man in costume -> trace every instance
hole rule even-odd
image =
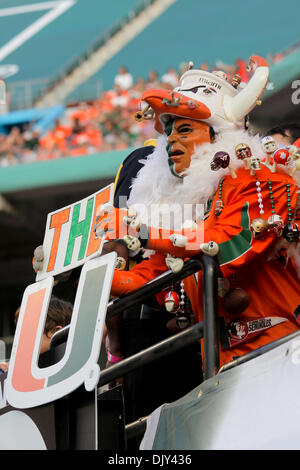
[[[131,231],[131,236],[125,235],[123,239],[133,251],[141,247],[148,251],[150,257],[128,271],[115,270],[111,294],[118,296],[129,293],[169,268],[180,269],[180,262],[202,251],[216,255],[220,266],[219,313],[222,327],[221,364],[271,342],[298,329],[297,307],[300,303],[299,279],[300,263],[298,250],[299,230],[294,216],[299,205],[297,180],[299,176],[297,170],[292,178],[289,166],[277,164],[275,168],[270,168],[262,162],[266,158],[259,136],[251,136],[245,129],[245,119],[263,93],[268,81],[268,65],[261,57],[252,56],[248,65],[252,70],[252,77],[246,86],[228,82],[224,74],[191,69],[181,76],[180,86],[171,93],[165,90],[148,90],[141,99],[150,106],[145,112],[155,117],[155,129],[162,134],[152,154],[148,156],[133,183],[128,202],[129,212],[116,209],[98,215],[97,233],[105,232],[112,238],[120,238],[126,221]],[[197,286],[194,275],[184,280],[184,287],[197,320],[202,321],[202,284],[200,271]],[[192,205],[189,221],[182,219],[185,205]],[[155,208],[156,223],[148,219],[150,208]],[[200,205],[205,205],[206,210],[201,219]]]

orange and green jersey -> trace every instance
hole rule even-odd
[[[281,217],[286,225],[293,216],[297,198],[297,187],[293,179],[285,173],[279,170],[273,174],[266,166],[262,165],[253,177],[244,167],[237,170],[237,179],[227,175],[221,182],[221,187],[216,192],[209,215],[199,226],[199,230],[203,230],[204,242],[215,241],[219,246],[218,260],[222,274],[234,286],[244,289],[250,297],[250,303],[247,309],[237,317],[226,312],[223,306],[223,299],[219,297],[219,315],[228,319],[244,321],[245,322],[262,318],[283,318],[287,320],[265,330],[261,334],[226,351],[221,351],[221,365],[229,361],[235,356],[239,356],[288,334],[299,328],[294,316],[294,311],[300,303],[300,284],[292,257],[285,263],[279,258],[268,260],[279,238],[273,233],[268,233],[263,237],[254,237],[250,228],[251,222],[258,217],[266,220],[275,213]],[[182,232],[189,238],[185,248],[176,248],[165,234],[164,230],[160,230],[157,238],[157,230],[153,231],[149,228],[150,239],[147,248],[156,250],[155,255],[137,265],[129,272],[116,271],[113,280],[112,295],[122,295],[128,293],[167,270],[163,253],[169,253],[186,259],[200,252],[193,242],[196,233],[189,231]],[[202,321],[202,277],[199,271],[197,283],[196,276],[191,276],[185,280],[185,288],[198,321]],[[219,216],[215,216],[215,204],[218,199],[222,199],[224,207]],[[258,186],[261,190],[261,208],[258,199]],[[156,233],[156,239],[151,238],[152,232]],[[259,213],[262,208],[264,213]]]

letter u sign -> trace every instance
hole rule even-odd
[[[45,368],[38,368],[39,351],[54,280],[52,276],[27,287],[24,293],[12,349],[11,357],[6,386],[7,401],[15,408],[27,408],[44,404],[58,399],[70,393],[84,383],[86,390],[91,391],[96,387],[100,376],[100,370],[98,362],[107,307],[116,257],[116,252],[87,261],[82,269],[77,290],[65,353],[62,359],[55,364]]]

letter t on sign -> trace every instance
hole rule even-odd
[[[81,203],[74,206],[73,213],[72,221],[67,249],[64,265],[65,267],[71,263],[73,254],[75,240],[78,236],[82,236],[80,249],[78,259],[82,259],[85,255],[86,248],[88,240],[90,228],[91,218],[93,210],[94,198],[92,198],[87,201],[86,212],[86,218],[80,222],[78,222]]]

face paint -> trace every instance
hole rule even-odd
[[[184,175],[184,170],[190,167],[192,155],[194,151],[195,145],[199,145],[206,142],[210,142],[210,138],[209,125],[200,121],[183,118],[177,118],[168,122],[166,126],[165,131],[168,136],[167,150],[169,157],[168,162],[172,173],[176,176],[182,178]]]

